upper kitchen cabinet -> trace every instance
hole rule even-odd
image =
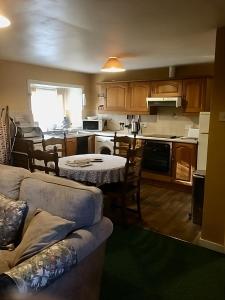
[[[199,78],[195,79],[189,79],[183,80],[183,108],[185,113],[198,113],[202,111],[210,111],[211,94],[212,88],[212,79],[208,78]]]
[[[107,111],[124,112],[126,109],[128,98],[128,84],[126,83],[120,83],[116,82],[118,83],[113,83],[105,84],[104,87],[104,110]]]
[[[118,82],[110,83],[102,83],[97,86],[98,90],[98,112],[106,112],[108,111],[112,113],[138,114],[156,114],[157,108],[153,106],[150,110],[147,105],[146,98],[149,97],[151,92],[150,87],[150,82],[142,82],[136,81],[138,82],[128,82],[122,83]]]
[[[199,78],[201,79],[191,79],[183,80],[183,104],[184,112],[191,113],[196,112],[196,113],[200,112],[204,110],[203,107],[205,93],[204,90],[204,84],[203,79]]]
[[[131,112],[142,112],[146,113],[148,112],[147,101],[146,103],[146,98],[150,96],[150,83],[146,82],[131,82],[129,86],[129,90],[130,94],[129,100],[127,104],[127,110]]]
[[[151,82],[151,97],[171,97],[182,96],[182,81],[180,80],[171,80],[167,81],[155,81]]]

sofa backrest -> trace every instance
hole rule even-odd
[[[31,173],[30,177],[23,180],[21,184],[20,195],[19,199],[27,202],[29,207],[27,219],[29,221],[30,216],[32,215],[36,208],[40,208],[54,215],[76,222],[78,228],[91,226],[101,220],[102,216],[102,212],[103,200],[102,193],[98,188],[86,186],[73,181],[49,175],[38,173]]]
[[[6,196],[7,197],[17,200],[19,198],[20,188],[21,183],[23,179],[30,176],[31,174],[28,170],[21,168],[4,165],[0,164],[0,193]]]

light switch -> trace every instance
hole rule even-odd
[[[225,122],[225,112],[219,112],[219,121],[224,122]]]

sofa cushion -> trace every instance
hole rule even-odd
[[[22,294],[20,298],[16,297],[14,298],[23,300],[25,295],[29,296],[25,299],[30,300],[31,294],[35,292],[40,291],[45,288],[52,283],[58,278],[70,270],[73,266],[77,264],[77,258],[76,249],[68,243],[67,238],[47,248],[6,272],[5,271],[5,275],[12,279],[17,286],[16,295],[17,296],[18,292]],[[42,300],[40,299],[50,300],[50,298],[41,297],[40,294],[33,298]],[[51,299],[56,299],[57,295],[56,293]],[[85,280],[83,284],[86,284]],[[68,299],[63,297],[62,299]],[[5,300],[9,300],[7,297]],[[84,276],[85,279],[85,273]]]
[[[74,230],[75,226],[75,222],[69,221],[64,219],[57,216],[54,216],[44,211],[37,210],[29,224],[21,242],[15,250],[15,256],[13,264],[14,266],[33,256],[33,255],[63,239],[70,233]]]
[[[29,207],[28,220],[29,221],[30,216],[36,208],[40,208],[54,215],[57,215],[71,221],[76,221],[77,228],[86,227],[90,226],[100,221],[102,217],[102,206],[103,200],[102,193],[98,188],[94,187],[86,186],[70,180],[64,179],[49,175],[35,173],[29,178],[24,179],[21,185],[20,200],[27,201]]]
[[[0,250],[0,274],[7,271],[11,269],[14,259],[14,255],[15,255],[14,251],[2,250]]]
[[[26,202],[20,201],[16,201],[8,198],[1,194],[0,195],[0,249],[4,247],[13,247],[8,245],[13,244],[14,244],[17,240],[20,229],[27,212],[27,206]]]
[[[24,169],[0,164],[0,179],[1,177],[0,184],[0,193],[4,194],[6,196],[13,199],[18,199],[19,197],[20,186],[21,182],[24,178],[29,176],[31,173],[27,170]]]

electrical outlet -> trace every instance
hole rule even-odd
[[[145,122],[140,122],[140,127],[142,128],[146,128],[147,127],[147,123]]]
[[[224,122],[225,122],[225,112],[219,112],[219,121]]]

